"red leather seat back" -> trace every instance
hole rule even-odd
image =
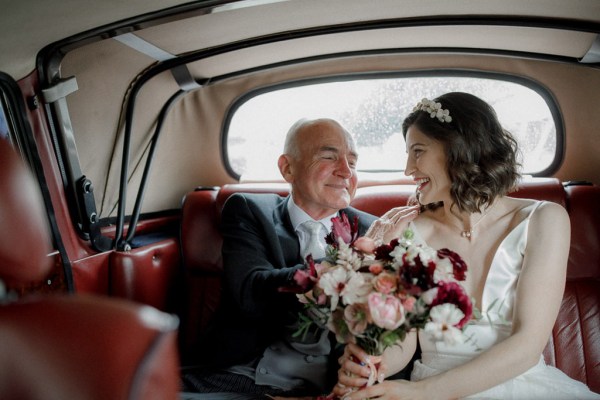
[[[180,257],[179,244],[177,238],[168,238],[156,243],[122,252],[111,252],[109,264],[110,272],[110,296],[126,299],[153,306],[160,310],[172,312],[175,308],[174,293],[177,289],[178,272],[177,267],[180,263]]]
[[[571,224],[571,243],[568,266],[567,282],[560,311],[549,343],[544,352],[545,359],[550,364],[556,366],[573,378],[584,382],[594,391],[600,393],[600,209],[600,186],[566,186],[567,203]]]
[[[566,192],[568,195],[568,203],[567,208],[569,212],[571,223],[571,244],[569,256],[569,264],[568,277],[573,279],[576,278],[591,278],[600,279],[600,186],[583,186],[566,186]]]
[[[177,318],[161,312],[151,307],[101,297],[62,295],[32,296],[5,303],[0,300],[0,397],[4,400],[72,399],[87,400],[99,399],[164,400],[176,400],[179,388],[179,359],[176,346]],[[50,249],[50,238],[41,196],[30,172],[5,140],[0,140],[0,279],[24,284],[41,279],[46,275],[51,265],[47,256]]]
[[[406,205],[410,197],[414,196],[416,187],[414,184],[400,184],[398,185],[390,185],[370,186],[358,188],[352,206],[375,215],[380,216],[392,208]],[[532,178],[522,180],[517,191],[508,194],[513,197],[524,198],[552,201],[566,208],[567,204],[566,193],[560,181],[555,178]]]
[[[566,193],[562,184],[557,178],[524,178],[519,185],[518,189],[510,193],[508,196],[520,198],[526,198],[540,200],[544,200],[554,202],[566,208],[567,206],[567,202]]]
[[[281,196],[286,196],[289,194],[290,190],[289,184],[285,183],[242,183],[238,184],[228,184],[219,189],[216,200],[217,204],[217,209],[220,213],[226,200],[234,193],[275,193]]]
[[[51,250],[50,237],[46,216],[42,207],[42,198],[36,183],[31,173],[10,145],[5,139],[0,138],[0,227],[0,277],[5,283],[12,284],[35,282],[45,277],[52,267],[52,261],[48,256]]]
[[[377,216],[381,216],[386,212],[393,208],[406,205],[410,197],[414,195],[416,186],[414,185],[386,185],[384,186],[371,186],[358,188],[355,197],[351,203],[353,207]]]
[[[184,363],[187,355],[195,354],[201,333],[206,329],[219,305],[221,290],[222,263],[221,250],[222,240],[219,230],[220,209],[216,202],[217,190],[197,190],[186,195],[182,203],[181,226],[180,236],[183,267],[184,295],[182,301],[180,336],[180,346]]]
[[[177,320],[151,307],[141,307],[133,303],[97,297],[80,295],[76,296],[50,296],[0,307],[0,371],[0,392],[3,400],[73,399],[84,400],[100,399],[176,400],[179,388],[178,368],[179,364],[176,348],[176,334]]]
[[[594,279],[574,279],[567,282],[560,311],[548,344],[544,351],[544,356],[547,363],[561,369],[571,377],[587,384],[591,390],[600,393],[600,280]]]
[[[276,193],[285,196],[289,191],[289,184],[232,184],[219,188],[204,188],[196,190],[187,194],[182,202],[181,225],[180,239],[184,272],[184,293],[183,306],[180,312],[182,317],[180,332],[180,344],[184,365],[187,361],[186,356],[194,357],[197,353],[201,333],[206,329],[219,305],[222,286],[221,280],[223,271],[221,252],[222,239],[219,229],[221,210],[228,197],[235,192]]]

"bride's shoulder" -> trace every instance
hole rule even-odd
[[[543,201],[532,199],[526,199],[506,197],[504,198],[505,206],[509,213],[512,213],[514,219],[518,221],[529,218],[534,225],[541,224],[543,225],[556,223],[560,226],[567,222],[569,218],[566,209],[561,205],[551,201]]]
[[[548,214],[552,215],[558,213],[566,213],[566,209],[561,205],[551,201],[519,198],[509,197],[505,197],[503,200],[507,209],[515,213],[532,214]]]

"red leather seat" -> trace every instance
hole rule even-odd
[[[90,399],[177,399],[179,387],[179,360],[176,344],[178,319],[153,308],[106,297],[56,294],[13,299],[5,296],[0,303],[0,397],[4,400],[71,399],[85,400]],[[33,177],[8,143],[3,138],[0,142],[0,258],[0,281],[9,285],[35,282],[44,278],[50,269],[50,239],[39,193]]]

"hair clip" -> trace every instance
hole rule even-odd
[[[429,113],[431,118],[437,118],[441,122],[452,122],[452,117],[448,114],[450,114],[448,109],[442,109],[441,107],[442,105],[426,98],[424,98],[413,108],[413,112],[420,110]]]

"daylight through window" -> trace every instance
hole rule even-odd
[[[271,91],[251,98],[239,106],[232,116],[227,134],[227,150],[230,166],[244,180],[281,180],[276,161],[282,150],[285,135],[292,124],[299,119],[325,117],[336,119],[354,135],[359,153],[358,170],[368,172],[387,172],[404,170],[406,160],[405,145],[401,130],[402,121],[420,99],[426,97],[432,99],[449,91],[462,91],[471,93],[484,99],[494,107],[503,126],[514,135],[520,146],[524,174],[534,174],[549,168],[557,155],[557,139],[555,122],[549,107],[543,97],[531,88],[517,83],[493,79],[454,77],[407,77],[390,79],[370,79],[314,84]]]

